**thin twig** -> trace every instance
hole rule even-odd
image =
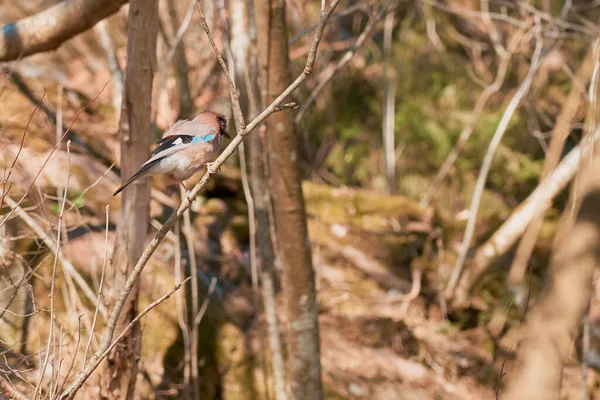
[[[69,140],[66,145],[68,162],[67,164],[68,168],[67,178],[64,191],[62,202],[58,219],[56,246],[56,250],[52,269],[51,288],[49,296],[50,298],[50,329],[44,362],[43,363],[35,390],[34,396],[34,400],[37,398],[40,393],[40,388],[48,362],[50,354],[50,346],[54,337],[55,315],[55,288],[56,272],[61,246],[61,240],[63,216],[71,173],[70,168],[70,147],[71,141]]]
[[[93,370],[99,365],[102,360],[108,356],[108,355],[114,348],[131,330],[139,320],[144,317],[147,313],[170,297],[174,293],[182,287],[190,278],[188,277],[183,281],[177,284],[167,293],[161,297],[150,304],[132,320],[116,339],[108,347],[104,352],[100,354],[96,363],[94,363]],[[62,394],[57,398],[62,398],[65,396]]]
[[[428,191],[421,201],[421,205],[425,207],[429,205],[448,174],[473,132],[479,121],[488,102],[494,94],[498,92],[502,86],[505,79],[512,56],[523,38],[524,30],[512,36],[510,41],[507,52],[500,56],[500,60],[494,81],[482,91],[476,102],[473,112],[470,116],[468,123],[461,132],[455,145],[442,164],[435,177]]]
[[[37,237],[41,239],[46,246],[57,256],[64,270],[65,274],[71,275],[89,300],[95,304],[97,301],[97,297],[85,280],[69,260],[58,251],[58,246],[29,214],[10,197],[6,195],[5,201],[12,209],[12,211],[16,211],[18,216],[33,230]],[[102,316],[106,319],[107,315],[106,308],[101,304],[99,309]]]
[[[3,207],[4,199],[10,190],[11,184],[8,189],[6,187],[20,155],[22,151],[24,144],[25,138],[32,120],[36,112],[39,108],[39,103],[35,104],[34,108],[26,124],[17,153],[14,158],[10,168],[9,167],[8,172],[4,171],[4,175],[2,185],[3,186],[2,193],[0,196],[0,211]],[[40,101],[44,99],[45,95],[45,89]],[[3,225],[4,221],[8,220],[8,215],[0,225],[1,226]]]
[[[328,68],[323,72],[323,76],[306,101],[304,101],[300,107],[295,119],[296,124],[300,123],[303,117],[325,86],[330,83],[337,74],[336,73],[346,66],[356,53],[360,49],[375,27],[378,22],[381,21],[386,14],[383,9],[377,15],[371,14],[367,23],[363,31],[356,40],[352,47],[339,59],[335,66]]]
[[[83,315],[81,313],[78,317],[78,332],[75,350],[71,359],[71,362],[69,368],[61,385],[59,389],[58,388],[58,392],[62,390],[68,379],[70,375],[75,364],[76,356],[78,353],[81,337],[81,319]],[[93,332],[93,328],[91,331]]]
[[[107,204],[105,208],[105,240],[103,261],[99,285],[96,306],[92,323],[89,333],[89,338],[85,349],[83,362],[81,366],[84,366],[87,360],[88,352],[93,338],[96,321],[101,302],[103,284],[107,260],[108,252],[108,243],[109,219],[110,205]]]
[[[193,322],[195,326],[199,326],[207,309],[209,302],[211,297],[214,292],[217,282],[217,278],[213,277],[210,284],[207,294],[200,309],[198,313],[195,317]]]
[[[29,192],[33,187],[36,181],[54,153],[71,130],[72,127],[82,114],[97,100],[104,90],[110,81],[107,81],[102,88],[98,94],[80,110],[78,112],[73,120],[67,129],[58,142],[50,152],[36,175],[30,185],[25,192],[21,198],[16,204],[18,206],[22,203],[29,193]],[[9,219],[15,211],[15,206],[5,217],[0,223],[0,226],[4,225]],[[2,196],[6,196],[3,193]]]
[[[238,119],[239,128],[238,135],[243,136],[246,132],[246,124],[240,104],[236,88],[225,63],[217,47],[208,25],[204,11],[200,3],[200,0],[196,0],[197,10],[199,11],[202,25],[220,65],[222,68],[228,82],[234,110]]]

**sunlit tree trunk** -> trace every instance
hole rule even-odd
[[[266,176],[265,155],[265,137],[255,133],[246,140],[249,158],[249,183],[255,220],[253,235],[255,243],[254,258],[257,262],[262,286],[262,295],[268,338],[273,385],[276,400],[287,400],[285,388],[285,370],[277,310],[273,265],[274,255],[270,232],[269,199]],[[230,2],[231,24],[231,48],[234,56],[236,84],[240,91],[240,103],[248,120],[254,118],[264,106],[261,100],[258,78],[259,74],[258,57],[256,46],[256,28],[254,4],[252,0],[234,0]]]
[[[151,127],[151,111],[152,81],[155,70],[156,42],[158,23],[157,0],[131,0],[128,21],[128,52],[125,76],[125,88],[119,125],[121,149],[121,175],[124,180],[132,175],[148,158]],[[112,307],[128,276],[143,251],[147,232],[150,194],[150,181],[141,178],[122,192],[121,210],[112,262],[107,273],[108,290],[106,301],[108,309]],[[108,399],[133,399],[141,341],[141,333],[138,324],[126,337],[109,356],[102,375],[102,397]],[[120,332],[137,314],[137,304],[139,288],[136,284],[121,315],[115,332]]]
[[[266,123],[267,148],[275,222],[278,254],[282,266],[283,288],[287,317],[288,373],[291,399],[318,399],[322,398],[321,387],[320,355],[318,325],[318,311],[310,244],[308,237],[304,200],[301,187],[301,173],[299,163],[299,148],[292,112],[281,112],[271,116]],[[290,84],[292,79],[288,53],[288,35],[285,16],[285,1],[256,0],[256,24],[261,72],[262,94],[265,104],[269,103]]]

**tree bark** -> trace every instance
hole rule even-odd
[[[131,176],[148,157],[150,144],[152,83],[156,62],[156,42],[158,23],[158,0],[131,0],[128,21],[128,53],[125,77],[125,90],[119,125],[121,144],[121,168],[122,180]],[[143,252],[147,231],[150,194],[150,182],[145,179],[137,181],[124,191],[122,195],[120,218],[112,261],[107,276],[112,286],[106,301],[108,307],[113,307],[117,298],[133,268]],[[108,361],[102,375],[102,397],[106,399],[132,399],[134,394],[141,340],[141,333],[137,324],[108,357]],[[137,282],[128,299],[117,325],[116,332],[121,331],[137,314],[137,303],[139,288]]]
[[[69,39],[93,27],[96,23],[117,12],[128,0],[65,0],[41,12],[7,25],[2,28],[0,35],[0,62],[13,61],[36,53],[53,50]]]
[[[321,385],[320,354],[318,324],[318,311],[310,244],[307,231],[305,207],[301,186],[301,173],[299,163],[298,142],[292,113],[280,112],[272,116],[266,123],[266,131],[271,190],[273,202],[278,253],[282,265],[283,291],[288,322],[287,332],[289,384],[291,399],[322,399]],[[264,103],[268,104],[291,83],[292,78],[289,61],[285,12],[285,1],[256,0],[256,19],[259,54],[261,65],[261,78]]]

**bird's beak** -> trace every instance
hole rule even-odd
[[[223,136],[224,136],[229,139],[231,139],[231,137],[227,131],[223,130],[222,132]]]

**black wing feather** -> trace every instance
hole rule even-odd
[[[194,136],[190,135],[186,135],[180,134],[182,135],[170,135],[165,137],[161,139],[157,142],[158,146],[152,151],[152,156],[153,156],[173,146],[175,141],[181,139],[180,144],[185,144],[189,143],[193,140]]]
[[[158,146],[152,151],[151,159],[154,156],[171,147],[178,144],[186,144],[191,143],[195,136],[189,135],[182,135],[169,135],[161,139],[157,142]],[[144,165],[133,175],[118,189],[117,189],[113,195],[114,196],[116,195],[154,166],[163,159],[166,157],[160,157]],[[182,139],[179,143],[175,144],[178,139]]]

